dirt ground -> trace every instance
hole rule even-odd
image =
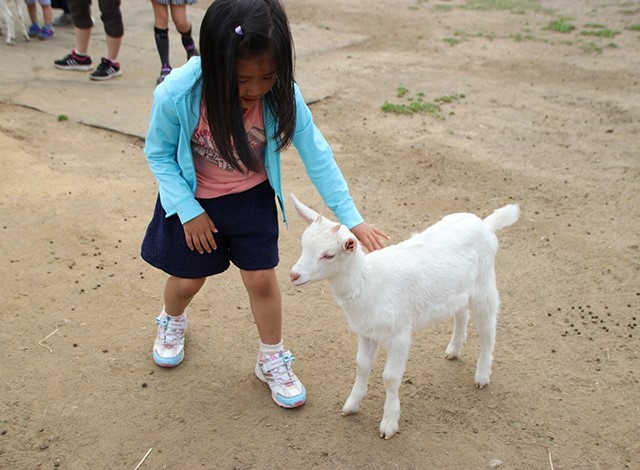
[[[416,332],[401,394],[401,434],[386,442],[377,435],[385,395],[381,377],[385,354],[380,352],[360,414],[345,418],[339,413],[354,378],[356,342],[324,282],[296,289],[287,284],[288,271],[299,255],[299,237],[306,225],[289,210],[289,229],[282,225],[280,278],[283,293],[286,345],[297,355],[296,371],[308,389],[308,404],[297,410],[278,409],[253,373],[258,336],[236,269],[210,280],[192,304],[185,362],[174,370],[162,370],[152,363],[151,348],[165,276],[140,260],[139,247],[157,192],[142,151],[142,133],[57,118],[67,110],[56,93],[34,105],[5,93],[0,104],[0,216],[0,341],[3,353],[0,369],[0,469],[282,469],[286,468],[353,469],[640,469],[640,274],[640,31],[640,2],[603,0],[564,1],[285,0],[296,38],[311,30],[347,40],[328,51],[298,48],[298,77],[303,94],[318,96],[311,105],[317,123],[329,140],[363,215],[399,241],[452,212],[473,212],[482,216],[507,203],[518,202],[523,210],[519,223],[499,233],[497,276],[502,302],[491,385],[479,391],[472,384],[479,343],[472,325],[461,359],[451,362],[443,359],[452,326],[447,322]],[[156,70],[134,69],[135,50],[128,48],[121,58],[126,74],[117,81],[91,86],[102,97],[93,106],[145,125],[149,107],[128,108],[109,94],[144,81],[148,101]],[[284,189],[329,216],[292,149],[284,157]],[[1,61],[19,66],[41,42],[0,48]],[[409,105],[412,101],[440,105],[434,113],[398,114],[381,110],[383,104]],[[34,91],[55,72],[40,64],[24,76]],[[71,33],[61,31],[53,43],[61,52],[71,43]],[[142,44],[154,61],[152,37]],[[124,16],[132,30],[144,20]],[[200,15],[209,3],[203,1],[192,11]],[[565,24],[576,26],[571,32],[556,31]],[[69,88],[66,99],[78,99]]]

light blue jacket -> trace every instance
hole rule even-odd
[[[183,66],[175,69],[155,90],[148,131],[144,150],[150,167],[158,183],[161,203],[168,217],[177,214],[183,224],[205,211],[194,197],[197,183],[190,141],[199,120],[202,89],[200,57],[194,57]],[[337,165],[330,147],[314,123],[311,113],[295,84],[296,122],[293,143],[305,166],[308,176],[327,205],[342,224],[351,229],[363,221],[349,193],[348,186]],[[282,191],[281,168],[281,155],[277,148],[277,142],[275,138],[276,118],[265,105],[264,119],[267,142],[265,150],[265,166],[269,181],[277,196],[283,215],[283,222],[287,221]]]

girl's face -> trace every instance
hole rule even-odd
[[[275,84],[277,68],[274,60],[268,55],[253,57],[246,59],[237,59],[236,65],[239,87],[239,93],[243,110],[252,108],[257,105],[259,101]]]

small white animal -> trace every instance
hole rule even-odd
[[[15,4],[15,8],[19,18],[18,25],[21,28],[22,36],[26,42],[30,40],[26,26],[23,8],[24,10],[24,0],[0,0],[0,9],[6,25],[6,37],[5,41],[7,45],[14,45],[16,40],[15,26],[13,13],[9,7],[9,3],[11,2]]]
[[[454,359],[459,356],[465,339],[469,313],[479,331],[480,353],[475,374],[475,384],[480,389],[490,382],[499,301],[494,266],[498,245],[496,230],[512,225],[519,219],[520,207],[514,203],[497,210],[483,220],[470,213],[451,214],[427,229],[398,244],[366,254],[357,239],[345,226],[329,221],[300,202],[292,195],[296,210],[310,225],[302,235],[302,254],[290,272],[290,281],[295,287],[326,278],[331,288],[336,302],[344,311],[349,325],[359,338],[356,379],[350,395],[343,406],[342,415],[356,414],[367,391],[369,376],[378,346],[383,345],[387,350],[387,360],[383,373],[386,395],[383,417],[379,428],[380,436],[389,439],[397,433],[400,413],[399,389],[408,357],[413,330],[437,320],[453,317],[453,333],[446,351],[446,358]]]

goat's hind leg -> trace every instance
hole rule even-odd
[[[19,25],[21,30],[22,36],[25,41],[30,41],[30,39],[26,25],[25,18],[25,14],[24,7],[25,3],[23,1],[17,0],[16,5],[17,15],[19,19]],[[10,0],[5,0],[8,1]]]
[[[10,9],[8,5],[8,0],[0,1],[0,9],[6,25],[6,37],[5,41],[7,45],[15,45],[15,28],[13,14]],[[20,7],[20,4],[15,6]]]
[[[370,372],[372,368],[378,346],[378,342],[372,339],[361,336],[359,336],[359,343],[356,361],[357,366],[356,377],[351,393],[344,405],[342,411],[342,415],[350,415],[358,412],[362,399],[366,396]]]
[[[446,350],[446,359],[453,360],[459,357],[463,346],[466,340],[467,332],[467,327],[469,315],[469,311],[466,308],[455,314],[453,318],[453,331],[452,336]]]
[[[482,388],[489,384],[493,359],[493,352],[495,343],[496,335],[497,316],[499,308],[499,299],[497,289],[488,289],[487,294],[480,298],[473,299],[471,310],[474,323],[478,331],[480,343],[480,354],[477,363],[475,378],[475,383],[477,388]]]

